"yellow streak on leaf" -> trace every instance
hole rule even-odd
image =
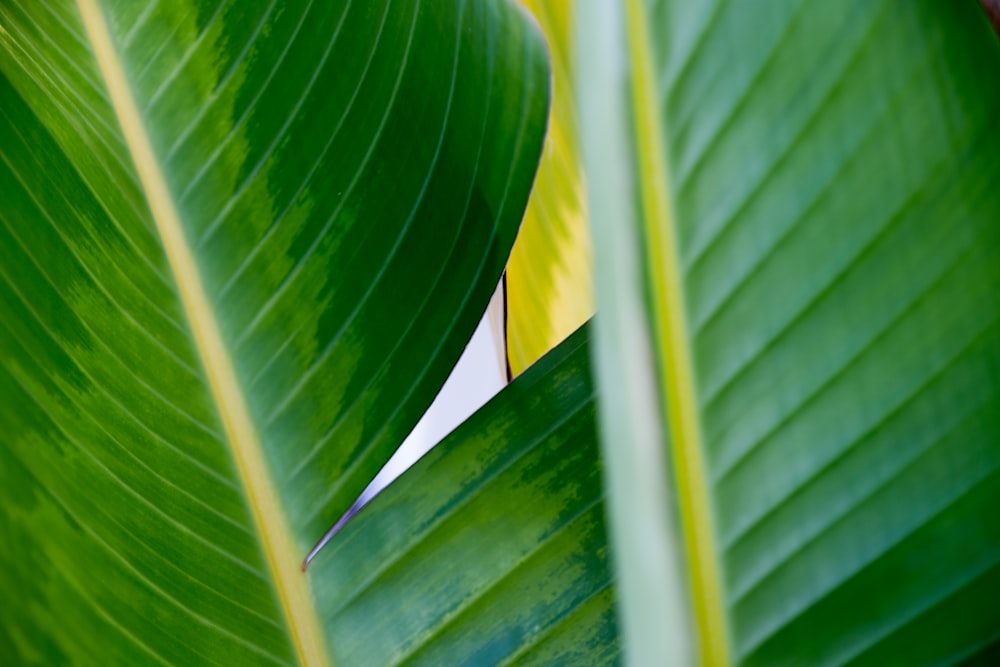
[[[129,149],[135,164],[177,285],[179,294],[223,424],[263,547],[298,658],[302,665],[317,666],[330,664],[306,578],[299,570],[300,561],[278,498],[267,471],[262,448],[201,280],[197,265],[186,239],[180,219],[146,132],[97,0],[76,0]]]
[[[701,664],[712,667],[728,665],[728,637],[714,529],[700,429],[698,405],[686,319],[680,263],[669,191],[670,183],[648,31],[648,19],[641,0],[627,0],[626,23],[633,77],[632,92],[640,192],[650,284],[652,289],[653,315],[665,413],[669,424],[675,480],[687,555],[687,561]]]

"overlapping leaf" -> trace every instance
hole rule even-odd
[[[543,46],[518,10],[504,2],[193,2],[105,3],[45,0],[0,5],[0,501],[0,662],[16,664],[288,664],[305,655],[299,631],[286,623],[288,571],[277,573],[264,528],[278,520],[298,558],[355,497],[429,404],[486,306],[512,245],[540,151],[549,86]],[[246,405],[245,421],[220,399],[219,385]],[[249,465],[234,451],[253,448],[256,441],[262,466]],[[174,212],[181,241],[165,241]],[[217,330],[196,314],[199,297]],[[177,262],[178,244],[193,262]],[[318,595],[320,609],[337,602]]]
[[[487,665],[616,664],[619,652],[613,606],[614,590],[608,563],[592,385],[589,370],[587,330],[583,329],[572,336],[515,381],[372,502],[329,546],[312,565],[319,595],[340,601],[323,614],[339,664],[434,665]]]
[[[702,657],[751,665],[952,664],[995,656],[1000,633],[1000,523],[995,516],[1000,500],[1000,136],[995,129],[1000,113],[1000,47],[976,3],[904,2],[664,2],[626,4],[609,32],[597,9],[584,18],[594,34],[610,35],[612,53],[629,53],[630,81],[611,68],[579,72],[589,100],[630,93],[631,141],[623,150],[642,192],[667,193],[662,209],[653,195],[638,203],[612,172],[626,162],[588,161],[588,182],[602,207],[597,283],[612,283],[600,254],[614,256],[614,237],[643,251],[645,281],[608,288],[611,301],[653,296],[644,327],[660,376],[675,476],[660,472],[660,485],[680,501],[688,535],[714,545],[714,553],[688,551],[688,577],[700,622],[718,613],[728,631],[707,637],[700,624]],[[598,336],[603,369],[636,354],[609,336]],[[596,121],[584,126],[584,143],[596,157],[616,130]],[[686,303],[679,319],[660,318],[672,283]],[[685,408],[693,410],[701,436],[678,426]],[[616,502],[626,510],[637,486],[618,485]],[[711,522],[691,521],[698,503],[709,509]],[[686,365],[693,369],[693,383],[670,377]],[[709,559],[720,565],[716,594]],[[704,469],[691,464],[690,450],[704,459]],[[648,167],[665,164],[665,178]]]

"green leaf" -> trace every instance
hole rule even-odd
[[[337,536],[313,564],[318,596],[341,601],[322,615],[339,663],[408,665],[615,664],[619,658],[613,606],[614,591],[608,565],[593,394],[589,370],[587,330],[576,333],[511,384],[381,494]]]
[[[577,23],[581,129],[595,242],[598,313],[595,336],[605,445],[613,551],[621,584],[625,655],[636,664],[652,664],[671,651],[676,665],[698,657],[705,664],[952,664],[995,656],[1000,636],[1000,524],[995,515],[1000,503],[1000,222],[1000,89],[995,84],[1000,47],[976,3],[894,1],[728,3],[727,2],[581,3]],[[685,605],[695,620],[696,648],[685,647]]]
[[[544,150],[523,223],[509,261],[506,276],[507,302],[507,351],[512,374],[519,374],[593,315],[592,251],[586,217],[573,88],[572,19],[573,4],[571,0],[521,0],[535,17],[549,45],[552,63],[553,100]]]
[[[499,0],[279,3],[45,1],[0,4],[0,507],[0,663],[11,664],[321,664],[339,648],[327,642],[318,619],[339,603],[298,567],[307,550],[362,489],[427,407],[481,316],[508,258],[540,152],[549,90],[544,46],[518,9]]]

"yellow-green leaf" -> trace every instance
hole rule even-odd
[[[577,124],[573,87],[572,0],[521,0],[537,20],[548,42],[552,65],[553,100],[545,146],[526,214],[507,268],[507,351],[512,373],[516,375],[565,338],[593,314],[592,253],[584,199],[582,174],[577,143]]]

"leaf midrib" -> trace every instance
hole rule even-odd
[[[666,146],[658,101],[654,63],[648,30],[649,15],[640,0],[629,0],[624,9],[628,55],[633,74],[631,88],[638,198],[641,206],[642,233],[648,285],[651,291],[651,321],[661,387],[661,400],[669,434],[677,498],[686,554],[686,566],[701,665],[720,666],[729,664],[728,634],[706,467],[703,455],[698,394],[696,389],[683,286],[683,276],[675,229],[676,217],[671,200],[672,184],[665,154]]]
[[[262,447],[227,349],[224,343],[183,226],[146,132],[97,0],[77,0],[77,6],[123,135],[165,252],[200,360],[251,512],[296,655],[301,665],[330,665],[320,625],[305,577],[299,571],[299,560],[290,529],[268,472]]]

